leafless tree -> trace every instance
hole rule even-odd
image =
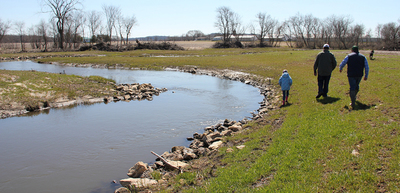
[[[81,2],[81,0],[42,0],[43,2],[44,7],[48,8],[50,10],[44,12],[51,12],[53,15],[53,19],[55,19],[56,23],[57,31],[59,35],[59,48],[64,49],[64,44],[63,46],[64,40],[64,31],[65,25],[67,21],[70,16],[71,12],[78,10],[77,7]]]
[[[186,36],[188,40],[196,40],[196,38],[204,36],[204,33],[199,30],[190,30],[186,33],[185,37]]]
[[[43,51],[47,52],[48,38],[47,40],[48,36],[48,24],[43,20],[42,19],[38,25],[37,24],[37,29],[38,35],[42,38],[43,42],[44,51],[43,49]]]
[[[291,20],[287,20],[282,23],[283,28],[282,29],[282,30],[283,35],[284,33],[285,41],[288,47],[292,48],[293,46],[293,39],[294,41],[296,37],[293,36],[294,32],[293,31],[294,27],[293,27],[291,22],[289,21]]]
[[[349,45],[348,41],[351,30],[351,28],[350,24],[352,23],[352,19],[350,17],[346,16],[337,16],[333,15],[328,19],[329,23],[327,23],[333,27],[333,32],[336,44],[340,47],[338,48],[347,49],[352,45]]]
[[[400,25],[397,24],[393,22],[391,22],[386,24],[385,24],[382,26],[380,34],[381,34],[383,42],[385,49],[392,50],[396,50],[400,49]]]
[[[257,34],[257,37],[260,41],[260,46],[264,46],[264,42],[267,35],[271,34],[271,30],[273,32],[275,26],[277,22],[277,21],[272,18],[271,16],[266,14],[267,13],[261,13],[261,12],[256,15],[256,16],[258,24],[258,31],[254,33]]]
[[[101,14],[99,12],[92,10],[94,11],[89,12],[87,17],[88,19],[88,24],[91,34],[91,43],[95,42],[96,33],[99,28],[101,25]]]
[[[83,26],[86,20],[86,18],[82,12],[78,11],[72,13],[69,22],[70,30],[70,48],[72,47],[71,43],[72,43],[74,48],[77,48],[82,41],[82,37],[84,37],[79,34],[80,30],[83,30]]]
[[[21,51],[26,51],[25,48],[25,44],[23,43],[25,43],[23,38],[25,35],[25,22],[21,21],[19,21],[15,23],[15,29],[20,39],[21,49]]]
[[[108,5],[103,5],[102,7],[104,12],[106,16],[107,23],[106,25],[109,37],[110,37],[110,43],[111,45],[112,33],[114,27],[115,29],[115,26],[121,11],[119,7],[116,7],[111,5],[107,6]]]
[[[360,41],[362,41],[363,37],[363,36],[365,29],[364,25],[360,24],[356,24],[356,25],[352,27],[351,34],[352,34],[351,36],[353,37],[352,40],[353,41],[355,45],[359,46]]]
[[[284,34],[285,28],[285,24],[283,22],[279,24],[278,20],[277,22],[277,27],[275,28],[274,37],[273,39],[275,40],[275,44],[272,46],[276,47],[279,41],[280,42],[281,40],[281,36],[283,32]]]
[[[232,25],[231,23],[235,14],[230,8],[223,6],[224,7],[219,7],[217,10],[217,20],[215,23],[215,27],[218,28],[223,37],[223,42],[226,43],[230,42],[230,39],[233,32],[232,31]]]
[[[133,26],[137,25],[137,20],[135,16],[133,15],[130,17],[126,17],[124,20],[124,26],[126,37],[126,43],[130,42],[129,41],[129,36],[133,27]]]
[[[10,22],[3,22],[0,18],[0,49],[1,47],[1,42],[4,37],[7,33],[11,26]]]
[[[318,24],[318,19],[312,16],[311,14],[307,15],[302,15],[299,13],[297,13],[296,16],[292,16],[289,20],[290,23],[293,30],[296,35],[297,43],[299,47],[305,46],[306,47],[311,48],[316,46],[310,44],[313,37],[313,31],[315,32],[319,31],[317,29]]]
[[[245,34],[246,29],[242,24],[240,15],[239,15],[236,13],[234,13],[231,18],[230,26],[232,33],[232,34],[235,38],[235,42],[239,42],[241,41],[241,37]]]

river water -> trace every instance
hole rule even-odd
[[[196,75],[175,71],[152,71],[88,68],[69,67],[46,64],[40,64],[28,61],[22,62],[0,62],[0,69],[15,70],[33,70],[57,73],[61,72],[83,76],[97,75],[112,79],[119,83],[150,83],[155,87],[168,89],[168,91],[154,97],[152,101],[140,101],[100,103],[47,110],[18,117],[0,119],[0,193],[26,192],[59,193],[75,192],[92,193],[112,192],[119,186],[110,182],[125,178],[129,168],[139,161],[150,163],[156,158],[150,151],[160,154],[178,145],[187,146],[191,143],[185,140],[196,132],[202,133],[205,127],[219,123],[226,119],[239,121],[246,117],[251,117],[250,113],[259,108],[259,104],[263,99],[257,88],[239,82],[202,75]]]

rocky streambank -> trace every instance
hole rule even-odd
[[[194,160],[215,155],[221,147],[228,147],[226,152],[233,152],[233,148],[240,149],[244,148],[244,145],[233,146],[223,141],[224,137],[231,136],[249,129],[245,125],[249,120],[247,117],[239,121],[225,119],[224,122],[204,128],[204,134],[195,133],[186,139],[193,142],[187,147],[179,146],[172,147],[170,151],[165,152],[160,155],[152,152],[157,158],[154,164],[145,163],[141,161],[137,163],[129,169],[127,174],[128,178],[122,179],[114,183],[120,183],[122,187],[118,188],[114,193],[126,193],[136,191],[150,192],[155,189],[166,189],[168,186],[168,179],[188,170],[188,168],[197,168],[199,167]],[[188,73],[209,75],[242,82],[259,88],[261,94],[265,97],[260,104],[260,108],[253,115],[252,120],[257,120],[268,114],[268,112],[276,108],[279,101],[277,93],[271,83],[271,79],[263,79],[259,77],[245,73],[226,70],[213,71],[211,70],[200,70],[195,67],[176,68],[166,70],[180,70]]]

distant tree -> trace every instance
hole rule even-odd
[[[271,16],[266,14],[267,13],[261,13],[261,12],[256,15],[256,16],[258,24],[258,31],[256,32],[255,33],[260,41],[260,46],[264,46],[265,45],[264,42],[267,35],[272,34],[273,36],[274,29],[277,23],[277,20],[273,19]]]
[[[352,20],[350,17],[346,16],[336,16],[334,15],[329,18],[328,19],[328,24],[332,26],[333,28],[333,33],[335,41],[336,44],[342,49],[347,49],[352,45],[348,43],[349,37],[349,36],[351,32],[351,26]]]
[[[15,23],[15,29],[19,37],[21,46],[21,51],[26,51],[25,48],[25,44],[23,43],[25,43],[23,38],[25,35],[25,23],[23,21],[19,21]]]
[[[86,18],[83,13],[84,12],[73,12],[71,15],[70,22],[71,32],[71,40],[73,44],[74,48],[80,47],[79,46],[83,39],[79,32],[85,28],[83,26],[86,21]]]
[[[121,11],[119,7],[111,6],[113,5],[107,6],[108,5],[103,5],[103,10],[106,16],[107,23],[106,25],[110,41],[110,45],[111,44],[112,34],[113,28],[115,28],[115,26]]]
[[[364,25],[360,24],[356,24],[356,25],[352,27],[351,33],[353,38],[353,42],[355,42],[354,44],[358,46],[359,46],[360,41],[362,41],[363,36],[365,29]]]
[[[90,30],[92,39],[91,38],[91,43],[96,42],[96,33],[99,28],[101,25],[101,14],[99,12],[92,10],[94,11],[92,11],[88,13],[87,12],[88,24]]]
[[[7,33],[11,26],[10,22],[3,22],[0,18],[0,47],[1,49],[1,44],[2,40]]]
[[[133,26],[137,25],[137,20],[135,16],[133,15],[130,17],[126,17],[124,20],[124,26],[126,37],[126,43],[129,43],[129,36],[133,27]]]
[[[386,24],[385,24],[382,26],[380,34],[381,34],[383,42],[383,47],[384,45],[385,49],[392,50],[396,50],[400,49],[400,25],[397,24],[393,22],[391,22]]]
[[[44,43],[43,44],[44,49],[43,51],[47,52],[48,38],[48,24],[43,20],[41,20],[39,24],[36,26],[37,28],[38,35],[41,37]]]
[[[318,19],[314,17],[310,14],[311,15],[302,15],[299,13],[295,14],[297,15],[291,17],[288,21],[292,24],[289,26],[291,26],[296,36],[297,44],[297,46],[302,47],[302,46],[310,48],[315,46],[316,45],[311,45],[311,41],[313,37],[313,31],[317,32],[316,28],[318,24]]]
[[[59,36],[59,48],[64,49],[63,42],[64,44],[64,29],[67,21],[73,11],[78,10],[76,6],[81,3],[81,0],[42,0],[43,2],[44,7],[48,8],[50,10],[44,12],[50,12],[53,14],[53,18],[56,22],[57,31]]]
[[[196,38],[203,37],[204,35],[204,33],[199,30],[190,30],[186,33],[185,37],[186,36],[188,40],[196,40]]]
[[[232,26],[233,26],[232,22],[234,22],[233,19],[235,13],[229,8],[224,6],[223,7],[219,7],[217,10],[217,20],[215,23],[215,27],[219,29],[220,33],[221,33],[223,38],[223,42],[226,43],[230,42],[231,37],[233,32]]]

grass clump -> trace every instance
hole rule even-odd
[[[58,98],[73,99],[84,96],[100,97],[112,94],[115,86],[114,81],[97,76],[83,77],[72,75],[57,74],[44,72],[26,71],[16,71],[0,70],[0,97],[1,101],[0,108],[3,110],[7,110],[7,106],[13,103],[17,103],[27,108],[37,109],[38,103],[43,103],[47,104],[53,102]]]

